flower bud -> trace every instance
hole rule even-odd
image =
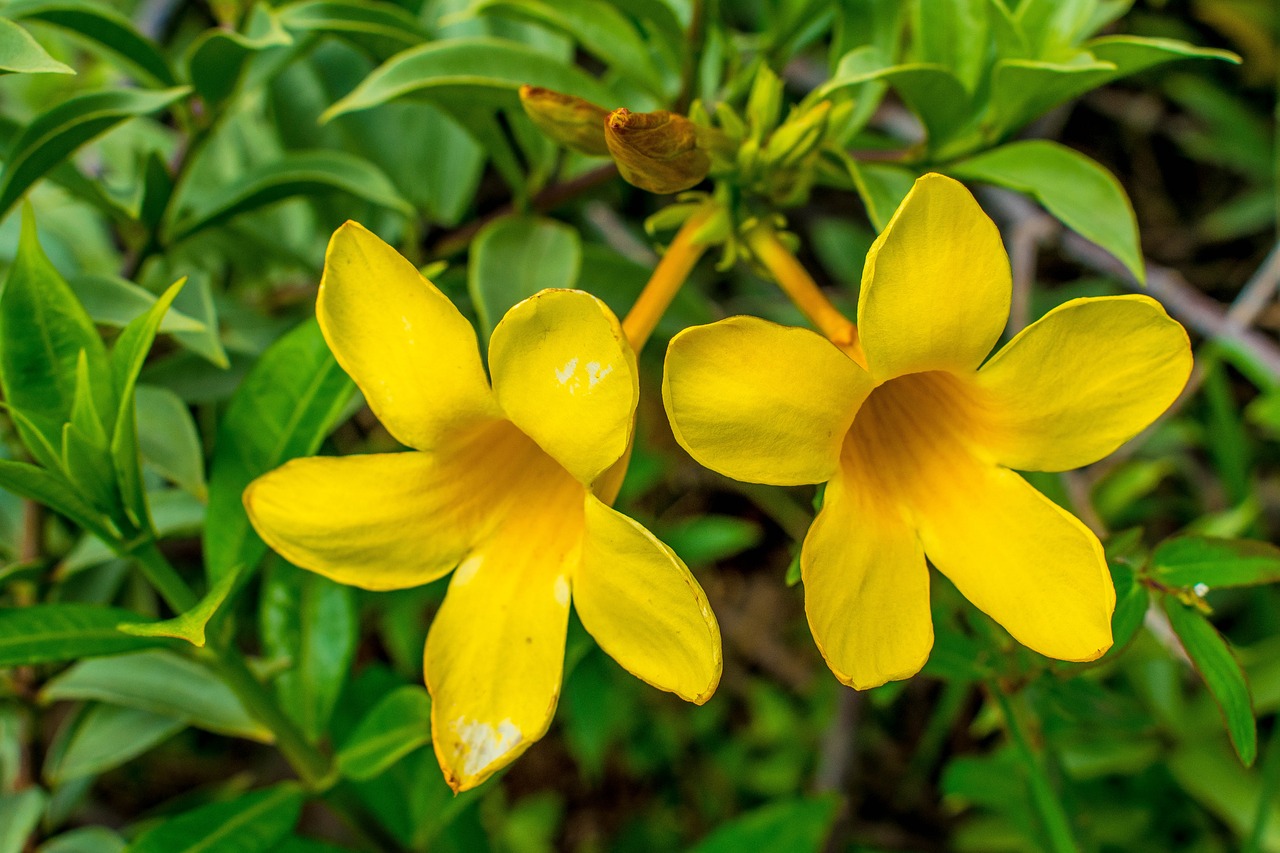
[[[704,179],[711,168],[710,156],[698,145],[698,127],[684,116],[666,111],[634,113],[622,107],[610,114],[604,123],[605,139],[622,176],[631,184],[657,194],[669,194],[689,189]]]
[[[604,156],[610,153],[605,138],[604,124],[609,111],[588,101],[541,87],[522,85],[519,91],[520,100],[527,115],[542,132],[564,146],[582,153],[597,156]]]

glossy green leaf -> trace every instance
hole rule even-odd
[[[934,64],[890,64],[885,56],[864,48],[842,58],[832,78],[808,96],[810,102],[827,98],[847,90],[858,90],[869,82],[884,81],[894,88],[905,103],[919,118],[924,127],[931,147],[937,147],[963,128],[971,116],[971,98],[962,81],[945,66]]]
[[[312,741],[316,741],[326,732],[329,720],[348,675],[359,637],[359,623],[354,590],[281,561],[274,564],[264,580],[260,613],[263,648],[269,657],[288,659],[291,667],[276,677],[275,687],[282,704]]]
[[[294,196],[342,191],[377,205],[411,216],[412,208],[382,171],[361,157],[337,151],[289,152],[249,172],[209,197],[191,201],[193,210],[183,214],[170,230],[170,240],[175,242],[240,215]]]
[[[242,490],[255,478],[293,458],[313,454],[336,425],[335,420],[345,410],[355,388],[333,358],[314,320],[305,322],[271,346],[255,364],[232,399],[220,425],[209,474],[209,509],[203,541],[207,572],[214,582],[239,564],[251,571],[268,549],[251,529],[241,501]]]
[[[303,0],[278,8],[278,17],[281,25],[288,30],[334,34],[375,36],[408,45],[415,45],[427,40],[430,36],[416,17],[399,6],[389,2],[367,2],[363,0]]]
[[[1232,744],[1243,763],[1248,766],[1254,762],[1257,752],[1256,725],[1249,688],[1243,671],[1227,643],[1205,616],[1196,609],[1183,604],[1173,596],[1165,596],[1163,604],[1171,625],[1195,667],[1201,676],[1223,715]]]
[[[733,556],[758,544],[762,538],[762,530],[756,522],[731,516],[708,514],[694,517],[661,529],[660,538],[689,565],[704,565]]]
[[[126,120],[154,113],[175,103],[190,92],[186,87],[151,91],[118,88],[77,95],[47,110],[31,120],[6,150],[4,171],[0,175],[0,216],[4,216],[28,188],[82,146]]]
[[[37,853],[121,853],[126,847],[125,841],[115,831],[102,827],[81,827],[52,837],[38,848]]]
[[[139,835],[128,848],[129,853],[250,853],[267,853],[290,832],[299,817],[304,797],[301,788],[294,783],[286,782],[272,787],[241,795],[232,800],[206,805],[168,819],[162,824]]]
[[[217,308],[214,302],[211,278],[208,274],[197,270],[190,277],[187,284],[174,300],[174,306],[201,323],[203,328],[197,331],[177,331],[173,333],[175,340],[185,348],[197,354],[214,366],[224,369],[230,365],[230,360],[221,339],[220,324]]]
[[[241,572],[234,569],[222,575],[193,608],[175,617],[165,620],[149,622],[133,620],[120,623],[118,629],[126,634],[140,637],[169,638],[183,640],[197,647],[203,647],[206,642],[206,626],[233,590]]]
[[[485,340],[510,307],[545,288],[572,288],[577,282],[581,265],[581,242],[576,230],[570,226],[544,217],[512,215],[494,220],[478,232],[471,246],[471,257],[468,269],[468,288],[477,311],[482,336]]]
[[[97,509],[90,505],[72,485],[59,473],[46,470],[31,464],[7,460],[0,460],[0,488],[7,490],[45,505],[68,518],[83,528],[106,540],[114,539],[118,534],[111,521]]]
[[[723,824],[691,849],[689,853],[737,853],[748,850],[758,853],[818,853],[825,849],[825,842],[837,816],[839,801],[834,795],[821,797],[785,800],[758,808]]]
[[[35,831],[48,799],[47,794],[40,788],[30,787],[25,790],[0,796],[0,853],[22,853],[31,834]]]
[[[349,94],[330,107],[322,116],[322,121],[410,96],[434,100],[465,123],[478,109],[485,107],[519,109],[518,88],[523,84],[546,87],[597,103],[609,105],[614,99],[606,88],[578,68],[566,65],[545,54],[511,41],[487,38],[460,38],[430,43],[402,52],[376,69]]]
[[[19,0],[4,7],[3,14],[12,20],[32,20],[58,27],[109,53],[111,57],[140,72],[148,81],[163,87],[172,87],[178,82],[167,61],[152,42],[140,34],[129,20],[109,5],[88,0]]]
[[[71,416],[77,381],[77,367],[83,355],[87,379],[99,411],[111,411],[115,400],[107,368],[105,349],[89,316],[77,300],[75,294],[46,257],[38,239],[33,212],[25,209],[18,252],[0,296],[0,382],[7,405],[21,413],[24,419],[18,423],[19,432],[29,447],[37,440],[24,426],[29,422],[49,446],[61,447],[63,425]]]
[[[205,30],[191,45],[187,53],[187,67],[191,82],[196,91],[211,108],[217,108],[233,94],[241,80],[249,60],[256,54],[269,48],[289,46],[293,39],[281,26],[276,14],[262,3],[253,7],[244,33],[218,28]]]
[[[911,4],[914,41],[917,49],[914,60],[924,63],[941,65],[951,70],[970,92],[974,89],[986,61],[989,41],[988,0],[927,0]]]
[[[1145,272],[1139,240],[1136,216],[1124,188],[1108,170],[1083,154],[1045,139],[1009,143],[947,167],[946,172],[958,178],[995,184],[1030,195],[1067,226],[1104,248],[1120,260],[1139,281],[1145,281]]]
[[[101,325],[122,328],[138,316],[147,312],[155,303],[157,298],[155,294],[125,279],[110,274],[83,274],[69,279],[69,283],[76,296],[94,323]],[[171,308],[161,321],[159,331],[163,333],[186,332],[202,332],[206,328],[200,320]]]
[[[1115,64],[1117,78],[1127,76],[1180,59],[1216,59],[1239,65],[1242,59],[1232,51],[1200,47],[1174,39],[1137,37],[1116,35],[1103,37],[1087,42],[1084,46],[1099,61]]]
[[[634,24],[612,4],[601,0],[483,0],[474,7],[476,12],[507,15],[532,21],[563,32],[573,38],[583,49],[620,75],[635,80],[661,101],[665,101],[674,93],[667,91],[675,79],[666,80],[654,63],[652,50]]]
[[[0,74],[17,73],[48,73],[75,74],[73,69],[49,55],[26,30],[9,20],[0,19]]]
[[[239,699],[208,667],[169,651],[156,650],[142,653],[92,659],[77,663],[48,682],[41,691],[40,700],[45,703],[57,701],[97,701],[174,718],[213,732],[271,743],[272,733],[251,716]]]
[[[184,721],[165,715],[108,704],[92,705],[82,716],[69,721],[72,728],[61,747],[49,751],[43,770],[44,778],[54,784],[99,774],[124,764],[171,737],[187,726]]]
[[[1280,549],[1270,543],[1257,540],[1226,539],[1201,536],[1180,536],[1163,541],[1156,549],[1150,561],[1150,571],[1157,580],[1169,586],[1190,588],[1202,585],[1210,589],[1280,583]]]
[[[910,190],[917,176],[910,170],[889,164],[865,163],[857,164],[850,158],[851,169],[857,167],[853,174],[855,185],[870,220],[877,231],[881,231],[888,223],[894,212]]]
[[[130,636],[116,629],[120,623],[138,619],[137,614],[123,609],[82,604],[64,603],[15,608],[0,608],[0,666],[6,667],[55,662],[120,654],[164,645],[163,641],[150,638]]]
[[[431,701],[425,689],[416,685],[407,685],[390,693],[369,712],[343,744],[337,755],[338,769],[344,777],[357,780],[370,779],[379,775],[406,755],[431,741],[430,713]]]
[[[1123,561],[1109,561],[1109,566],[1116,592],[1116,602],[1111,621],[1113,641],[1112,653],[1119,654],[1134,636],[1143,623],[1150,601],[1149,593],[1146,586],[1139,582],[1132,568]]]
[[[165,389],[148,386],[137,386],[136,393],[138,428],[138,444],[144,461],[164,477],[197,497],[207,497],[207,488],[205,483],[203,449],[190,411],[185,403],[172,392]]]

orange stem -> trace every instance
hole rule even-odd
[[[708,205],[691,216],[681,227],[622,323],[623,330],[634,351],[639,354],[661,318],[708,245],[697,239],[698,233],[716,212],[716,206]]]
[[[763,264],[783,291],[825,337],[861,364],[865,363],[856,325],[833,306],[806,270],[780,239],[772,227],[762,224],[752,229],[746,236],[746,241],[759,261]]]

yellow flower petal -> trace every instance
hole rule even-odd
[[[919,179],[867,254],[858,309],[858,326],[869,369],[877,381],[910,373],[941,369],[959,372],[976,368],[989,353],[1007,322],[1011,292],[1010,266],[997,229],[963,185],[942,175],[928,174]]]
[[[933,642],[928,573],[922,546],[910,525],[901,517],[857,491],[866,481],[847,483],[843,473],[828,483],[822,509],[805,539],[801,555],[806,612],[813,637],[829,667],[841,682],[860,690],[912,676],[920,670],[928,658]]]
[[[317,457],[294,460],[254,481],[243,494],[250,521],[266,543],[291,562],[341,583],[373,590],[403,589],[427,583],[450,571],[467,549],[476,518],[467,509],[472,500],[457,478],[458,469],[442,464],[433,454],[410,452],[334,458]]]
[[[837,471],[841,442],[860,404],[870,390],[870,377],[831,343],[810,331],[785,327],[750,317],[734,317],[705,326],[685,329],[672,340],[667,353],[663,389],[665,406],[677,441],[702,465],[739,480],[780,485],[815,483],[829,479]]]
[[[459,566],[430,629],[424,660],[427,686],[432,696],[432,727],[434,748],[447,781],[456,790],[471,789],[519,756],[547,731],[559,697],[573,573],[581,558],[585,488],[535,447],[531,455],[513,468],[513,502],[501,521]]]
[[[1019,642],[1044,655],[1064,660],[1087,661],[1100,657],[1112,644],[1110,621],[1116,598],[1100,542],[1081,522],[1051,502],[1012,471],[974,461],[970,466],[954,466],[949,480],[934,483],[935,491],[927,505],[921,506],[918,521],[926,555],[970,601],[1002,625]]]
[[[493,331],[488,358],[496,397],[510,419],[583,483],[590,483],[621,457],[629,444],[638,392],[634,356],[614,315],[604,304],[586,292],[569,290],[545,290],[514,306]]]
[[[700,585],[676,554],[636,522],[589,496],[585,508],[586,532],[581,563],[573,583],[573,602],[583,624],[605,651],[632,674],[655,687],[675,693],[687,701],[702,704],[713,694],[723,669],[719,628]]]
[[[499,415],[483,371],[474,331],[450,301],[391,247],[357,223],[347,222],[335,232],[328,248],[316,311],[324,336],[340,365],[354,379],[377,417],[400,442],[423,451],[434,448],[449,433]]]
[[[1190,346],[1185,330],[1152,298],[1136,295],[1073,300],[1048,313],[1013,339],[980,370],[977,382],[991,393],[996,436],[992,449],[1001,463],[1014,469],[1060,471],[1089,464],[1107,455],[1155,420],[1179,396],[1193,367]]]

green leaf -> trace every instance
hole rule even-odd
[[[1256,758],[1257,748],[1256,725],[1249,688],[1243,671],[1225,640],[1198,609],[1182,604],[1175,596],[1164,596],[1163,604],[1171,625],[1195,667],[1200,674],[1223,715],[1231,741],[1242,762],[1250,767]]]
[[[120,766],[169,738],[187,726],[182,720],[145,711],[106,704],[92,705],[81,717],[69,721],[72,727],[63,744],[52,749],[46,759],[43,771],[44,778],[54,785],[72,780],[95,775]]]
[[[0,487],[49,507],[106,541],[112,541],[118,537],[118,533],[109,519],[98,510],[85,502],[77,490],[69,484],[63,476],[30,464],[8,460],[0,460]]]
[[[287,658],[292,666],[275,679],[275,688],[283,706],[297,721],[310,740],[317,741],[325,733],[339,694],[346,681],[359,637],[359,623],[354,590],[317,574],[301,570],[283,561],[273,564],[263,583],[260,617],[263,647],[268,657]]]
[[[376,69],[349,94],[331,106],[321,117],[322,121],[410,96],[434,100],[463,123],[468,125],[477,111],[485,107],[519,109],[518,87],[523,84],[546,87],[600,104],[611,104],[615,98],[600,83],[575,66],[567,66],[554,58],[515,42],[488,38],[459,38],[426,44],[400,53]]]
[[[856,164],[856,170],[853,174],[855,185],[866,209],[870,220],[877,231],[882,231],[913,185],[917,175],[910,170],[889,164],[863,163],[858,164],[850,157],[846,162],[850,164]]]
[[[211,197],[201,200],[195,210],[184,215],[170,229],[170,241],[176,242],[242,214],[294,196],[342,191],[372,203],[411,216],[412,208],[382,171],[361,157],[337,151],[311,151],[287,153],[250,171]]]
[[[802,798],[780,801],[756,809],[723,824],[691,849],[689,853],[737,853],[748,850],[758,853],[820,853],[825,847],[825,841],[837,816],[839,801],[833,794],[812,799]]]
[[[1198,536],[1179,536],[1164,541],[1156,548],[1150,563],[1150,571],[1157,580],[1169,586],[1190,588],[1202,585],[1210,589],[1280,583],[1280,548],[1265,541],[1228,539]]]
[[[472,8],[475,12],[503,14],[541,24],[569,35],[588,53],[621,76],[634,80],[664,103],[674,95],[670,84],[679,82],[674,75],[667,80],[653,62],[654,52],[635,25],[611,3],[588,0],[483,0]]]
[[[1108,563],[1116,593],[1116,602],[1111,621],[1113,641],[1112,651],[1118,653],[1127,645],[1142,625],[1150,602],[1147,587],[1138,581],[1132,568],[1126,562],[1109,560]]]
[[[92,322],[71,289],[44,254],[39,241],[33,214],[28,207],[24,212],[18,252],[0,296],[0,382],[8,407],[21,413],[49,446],[60,447],[64,423],[70,419],[76,393],[78,365],[83,354],[88,383],[94,393],[98,411],[112,411],[115,399],[108,374],[105,349]],[[39,440],[19,421],[18,431],[29,448]],[[33,448],[33,455],[42,456]]]
[[[724,515],[707,514],[693,517],[661,530],[660,538],[689,565],[702,565],[725,559],[757,545],[762,540],[762,531],[758,524],[750,520]]]
[[[1098,61],[1111,63],[1116,66],[1115,78],[1124,77],[1180,59],[1216,59],[1239,65],[1242,60],[1238,55],[1230,51],[1203,47],[1172,39],[1116,35],[1103,37],[1087,42],[1084,46]]]
[[[126,847],[124,840],[114,831],[101,827],[85,827],[68,831],[51,838],[39,847],[37,853],[121,853]]]
[[[125,326],[139,315],[145,313],[155,304],[157,297],[149,291],[120,277],[108,274],[83,274],[69,279],[69,285],[95,324],[120,328]],[[171,308],[161,321],[159,331],[164,333],[205,331],[205,326],[201,321],[175,309]]]
[[[119,88],[76,95],[42,113],[29,122],[13,141],[6,152],[4,172],[0,174],[0,217],[4,216],[29,187],[82,146],[126,120],[156,112],[167,107],[186,96],[190,90],[184,87],[152,91]]]
[[[304,0],[278,8],[278,19],[285,29],[298,31],[350,35],[369,35],[397,42],[403,45],[416,45],[431,38],[415,16],[398,6],[388,2],[365,2],[361,0]]]
[[[338,769],[345,778],[366,781],[379,775],[406,755],[431,741],[430,715],[431,701],[425,689],[416,685],[406,685],[385,696],[364,718],[344,743],[337,755]]]
[[[1088,157],[1057,143],[1041,139],[1009,143],[947,167],[946,171],[958,178],[995,184],[1030,195],[1067,226],[1111,253],[1141,282],[1146,281],[1135,213],[1124,189],[1109,171]]]
[[[141,481],[140,454],[137,433],[137,416],[135,394],[137,379],[165,314],[187,280],[180,279],[158,298],[149,310],[129,323],[121,333],[112,349],[110,366],[118,404],[111,434],[111,454],[125,507],[134,525],[141,530],[150,530],[149,511]]]
[[[187,66],[190,79],[195,90],[212,110],[219,108],[236,90],[250,59],[261,51],[292,44],[293,39],[281,26],[275,13],[262,3],[254,6],[244,33],[219,28],[207,29],[192,43],[187,53]]]
[[[989,41],[988,0],[929,0],[912,4],[912,22],[917,50],[916,59],[921,62],[941,65],[950,69],[970,92],[975,88],[987,57]]]
[[[0,608],[0,667],[28,665],[121,654],[164,645],[160,640],[127,635],[116,628],[120,623],[138,619],[138,614],[122,609],[81,604],[65,603],[13,608]]]
[[[272,787],[244,794],[230,801],[209,804],[169,819],[159,826],[142,833],[128,848],[129,853],[249,853],[267,853],[290,832],[297,820],[303,803],[303,792],[296,783],[286,782]]]
[[[6,794],[0,797],[0,853],[22,853],[31,834],[35,831],[48,799],[47,795],[42,789],[33,787],[19,792]]]
[[[1071,62],[1050,62],[1027,59],[1006,59],[998,61],[993,69],[990,95],[989,134],[993,139],[1000,139],[1056,106],[1103,84],[1113,78],[1117,70],[1114,64],[1095,60],[1086,53]]]
[[[136,389],[137,416],[139,427],[138,442],[143,459],[162,476],[199,498],[204,499],[208,495],[205,481],[203,449],[190,411],[185,403],[174,393],[166,389],[139,385]]]
[[[109,5],[87,0],[19,0],[3,8],[3,15],[14,20],[34,20],[61,28],[110,53],[113,58],[140,72],[148,80],[162,87],[172,87],[178,82],[168,63],[151,41],[140,34],[129,20]]]
[[[247,711],[237,696],[206,666],[168,651],[157,650],[146,652],[81,661],[49,681],[40,692],[40,701],[44,703],[59,701],[97,701],[174,718],[208,731],[270,743],[273,735]]]
[[[45,51],[26,30],[9,20],[0,18],[0,75],[10,73],[49,73],[74,74],[75,70],[56,60]]]
[[[570,226],[544,217],[513,215],[496,219],[478,232],[472,244],[468,275],[468,288],[476,308],[482,337],[485,341],[509,308],[545,288],[571,288],[577,283],[582,259],[581,244],[577,231]]]
[[[240,496],[250,481],[293,458],[314,454],[346,408],[355,387],[331,355],[314,319],[299,326],[268,348],[247,375],[231,401],[221,423],[210,468],[208,517],[203,541],[209,579],[216,581],[237,565],[244,565],[248,574],[266,552],[266,546],[251,529]]]
[[[864,48],[843,57],[832,78],[808,96],[806,102],[822,100],[846,90],[858,90],[871,81],[884,81],[894,88],[907,106],[918,116],[925,128],[930,146],[936,148],[964,127],[971,117],[971,98],[960,79],[950,70],[942,65],[918,63],[910,64],[888,64],[888,58],[871,48]]]
[[[117,628],[125,634],[141,637],[170,638],[183,640],[197,647],[203,647],[206,642],[205,630],[209,622],[233,590],[241,571],[234,570],[223,574],[200,601],[190,610],[168,620],[149,622],[133,620],[121,622]]]

